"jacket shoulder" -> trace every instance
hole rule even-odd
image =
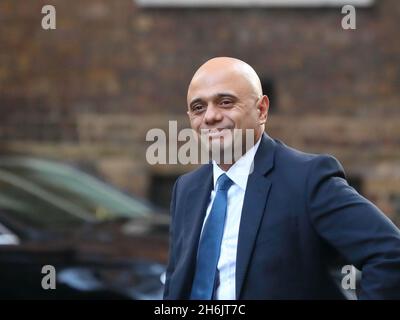
[[[212,171],[212,164],[204,164],[197,168],[178,177],[175,183],[177,185],[179,181],[179,188],[185,188],[194,184],[195,183],[200,183],[205,180],[204,179],[206,175],[211,173]]]
[[[307,153],[288,146],[278,140],[274,140],[276,143],[274,165],[275,168],[281,177],[286,177],[289,181],[300,183],[302,189],[309,179],[316,179],[321,175],[328,171],[330,172],[334,172],[338,175],[345,178],[345,173],[343,168],[339,161],[333,156],[329,154],[321,154]]]
[[[306,169],[310,166],[314,166],[317,162],[328,162],[333,163],[341,167],[341,165],[337,159],[333,156],[325,153],[321,154],[311,153],[307,153],[302,151],[286,145],[279,140],[275,139],[276,147],[275,164],[279,166],[279,164],[283,164],[287,167],[298,167]]]

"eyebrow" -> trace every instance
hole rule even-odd
[[[219,98],[228,97],[233,99],[235,100],[239,99],[234,94],[228,93],[216,93],[212,98],[212,99]],[[189,106],[191,107],[196,103],[205,101],[201,98],[195,98],[190,102]]]

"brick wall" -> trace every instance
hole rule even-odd
[[[189,125],[184,116],[186,89],[193,71],[208,58],[219,55],[235,56],[249,62],[265,78],[273,82],[276,106],[266,130],[272,135],[306,151],[332,153],[342,161],[349,174],[363,178],[364,192],[390,215],[394,216],[396,203],[392,199],[400,196],[400,119],[400,43],[397,32],[400,15],[400,3],[395,0],[380,0],[371,8],[357,10],[357,30],[341,30],[341,9],[145,9],[137,8],[132,0],[43,1],[3,0],[0,4],[0,151],[34,154],[47,157],[90,162],[117,185],[147,197],[151,175],[156,172],[176,174],[188,169],[184,167],[151,168],[147,165],[144,156],[146,145],[144,138],[147,130],[156,126],[166,128],[169,120],[179,119],[181,128]],[[52,3],[57,8],[57,30],[47,31],[41,29],[41,6]]]

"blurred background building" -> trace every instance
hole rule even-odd
[[[158,1],[167,7],[145,6],[153,1],[115,0],[36,0],[1,0],[0,6],[0,153],[5,154],[24,154],[76,163],[104,177],[121,188],[137,194],[167,208],[172,186],[177,176],[193,168],[180,165],[151,166],[146,163],[146,132],[154,127],[168,130],[168,120],[177,120],[181,129],[190,126],[186,116],[186,90],[194,70],[209,58],[216,56],[233,56],[248,62],[260,75],[264,90],[271,98],[270,116],[266,132],[289,145],[307,152],[333,154],[341,161],[352,184],[400,225],[400,43],[398,35],[400,16],[400,3],[396,0],[360,1],[369,4],[356,9],[356,30],[342,30],[341,6],[309,8],[307,4],[321,1],[300,0],[298,7],[274,6],[250,6],[238,8],[222,4],[200,8],[181,6],[177,2],[192,4],[196,1]],[[43,30],[41,9],[46,3],[56,7],[56,30]]]

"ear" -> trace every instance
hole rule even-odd
[[[260,100],[257,106],[257,107],[259,114],[259,123],[260,125],[264,125],[266,122],[268,117],[269,105],[269,100],[268,96],[264,95],[263,95]]]

